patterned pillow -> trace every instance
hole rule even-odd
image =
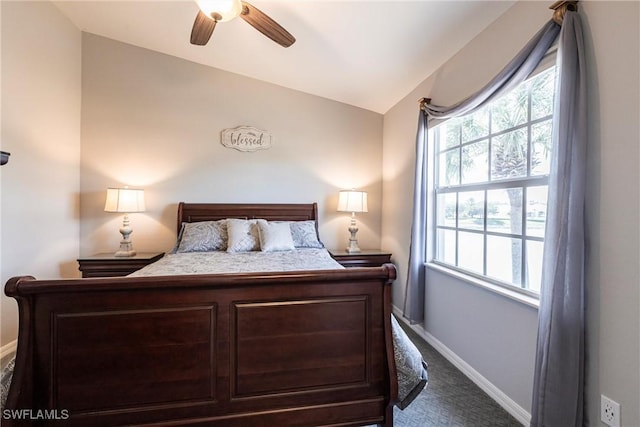
[[[276,222],[258,221],[257,224],[259,233],[260,247],[261,251],[266,252],[295,250],[294,242],[292,236],[291,229],[287,223]]]
[[[315,221],[311,220],[305,221],[292,221],[288,222],[290,228],[295,248],[323,248],[324,246],[318,239]]]
[[[226,220],[228,237],[227,252],[236,252],[255,251],[260,249],[260,245],[258,232],[257,221],[265,221],[263,220],[250,220],[230,218]]]
[[[184,223],[182,228],[181,237],[176,252],[180,253],[187,252],[201,252],[226,250],[227,246],[227,229],[226,220],[221,220],[217,221],[206,221],[190,223]]]

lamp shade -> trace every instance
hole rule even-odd
[[[344,190],[339,192],[338,206],[337,210],[343,212],[368,212],[367,201],[367,193],[362,191],[348,190]]]
[[[141,212],[145,211],[144,190],[140,189],[118,188],[108,188],[107,191],[106,201],[104,210],[107,212],[117,212],[126,213]]]

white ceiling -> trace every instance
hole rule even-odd
[[[361,0],[254,0],[250,2],[279,23],[297,38],[296,44],[285,49],[261,34],[241,19],[218,24],[207,46],[194,46],[189,43],[190,33],[198,8],[193,0],[169,1],[148,0],[138,1],[76,1],[54,1],[58,7],[80,30],[301,91],[335,100],[383,114],[487,26],[508,9],[515,1],[452,0],[444,1],[418,0],[371,1]]]

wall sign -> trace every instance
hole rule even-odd
[[[249,126],[240,126],[235,128],[222,130],[221,135],[221,143],[226,147],[245,152],[251,152],[259,150],[267,149],[271,147],[273,138],[271,134],[266,131]]]

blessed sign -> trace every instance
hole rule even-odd
[[[240,126],[232,129],[224,129],[221,133],[221,142],[225,147],[232,148],[240,151],[249,152],[271,148],[273,136],[265,131],[249,126]]]

